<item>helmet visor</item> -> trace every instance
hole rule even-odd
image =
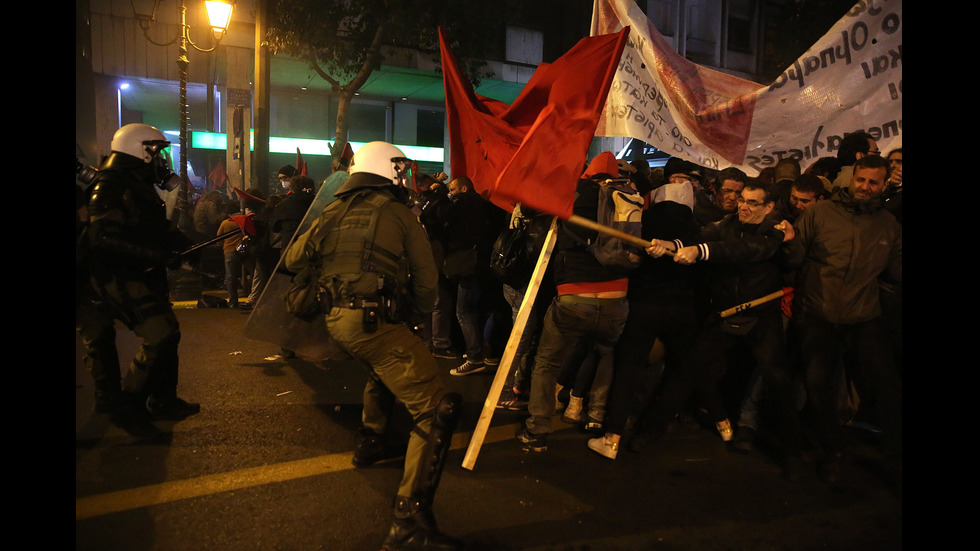
[[[416,188],[415,176],[417,172],[417,164],[413,161],[405,157],[394,157],[390,159],[394,166],[394,170],[396,175],[395,184],[404,187],[415,190]]]
[[[155,164],[161,168],[172,172],[174,167],[169,141],[157,141],[155,142],[144,142],[145,147],[155,161]]]

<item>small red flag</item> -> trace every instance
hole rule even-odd
[[[308,175],[307,170],[307,165],[303,159],[299,148],[297,146],[297,157],[296,168],[297,172],[303,175]]]
[[[349,167],[353,158],[354,154],[352,147],[349,142],[345,142],[344,150],[341,156],[341,160],[342,170],[346,171]]]
[[[248,207],[254,210],[267,202],[263,199],[250,194],[234,186],[233,190],[241,200],[245,202]]]
[[[223,187],[227,179],[227,173],[223,161],[219,160],[208,175],[208,179],[211,183],[211,190],[220,189]]]
[[[237,214],[230,217],[230,219],[240,226],[246,235],[252,237],[256,237],[257,233],[253,214]]]

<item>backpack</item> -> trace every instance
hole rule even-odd
[[[494,244],[491,254],[490,265],[491,270],[498,280],[507,285],[516,288],[521,288],[529,282],[537,263],[546,233],[551,223],[551,216],[536,216],[532,218],[516,216],[509,227],[501,232]]]
[[[597,223],[640,238],[642,237],[642,227],[641,220],[644,203],[643,197],[623,178],[600,183],[598,198]],[[599,231],[595,239],[587,247],[602,265],[609,268],[632,269],[638,267],[642,259],[643,251],[620,238]],[[633,253],[637,258],[632,260],[629,253]]]
[[[511,226],[502,231],[493,245],[490,260],[490,269],[500,282],[515,288],[521,288],[528,280],[533,271],[536,259],[531,257],[531,252],[529,251],[530,241],[528,232],[529,220],[520,218]]]

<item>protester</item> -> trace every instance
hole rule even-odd
[[[450,372],[458,376],[471,375],[485,370],[484,355],[484,329],[487,312],[482,308],[481,297],[493,280],[489,267],[490,248],[497,235],[491,223],[491,209],[496,208],[479,195],[469,177],[458,177],[449,182],[448,188],[449,206],[446,210],[444,222],[446,250],[442,273],[457,286],[456,313],[464,341],[466,361]]]
[[[731,348],[741,343],[749,348],[765,381],[775,407],[774,421],[779,439],[779,449],[785,475],[792,480],[798,476],[801,453],[799,422],[792,377],[787,360],[782,320],[778,301],[770,301],[739,310],[736,315],[720,317],[721,312],[783,290],[783,272],[799,264],[803,251],[799,241],[795,240],[791,224],[771,217],[776,203],[770,193],[770,185],[751,179],[740,192],[738,214],[729,216],[702,229],[694,245],[656,240],[648,250],[650,255],[661,256],[670,250],[674,252],[674,261],[683,264],[705,263],[706,303],[715,314],[701,327],[690,350],[676,375],[667,381],[649,428],[655,440],[665,434],[671,421],[694,392],[724,441],[731,441],[734,431],[717,385],[726,371],[725,360]]]
[[[902,279],[902,227],[885,209],[881,196],[887,185],[889,163],[879,156],[868,154],[855,159],[849,185],[838,189],[834,196],[805,210],[797,222],[797,235],[807,251],[799,272],[795,293],[793,321],[799,333],[801,358],[805,369],[808,409],[826,456],[819,469],[820,476],[829,483],[839,483],[847,446],[837,414],[839,370],[844,366],[858,385],[859,395],[873,399],[874,417],[881,430],[887,467],[897,476],[892,482],[900,483],[902,413],[901,398],[901,379],[895,366],[881,315],[880,281],[900,287]]]
[[[555,391],[560,368],[579,340],[588,337],[599,350],[601,361],[612,363],[612,351],[620,336],[628,313],[627,293],[628,287],[627,271],[609,269],[601,264],[584,244],[595,238],[595,232],[562,223],[552,261],[554,265],[553,279],[558,293],[545,314],[531,380],[531,392],[528,407],[530,415],[518,432],[517,438],[526,450],[540,452],[547,451],[547,437],[553,430],[551,419],[555,412]],[[599,182],[619,175],[615,157],[609,152],[603,152],[595,157],[578,183],[573,210],[575,214],[594,221],[597,217]]]
[[[647,256],[636,270],[630,273],[628,293],[629,313],[615,352],[614,378],[609,397],[604,437],[589,440],[587,447],[608,458],[616,459],[622,438],[629,440],[661,386],[661,381],[679,368],[684,355],[690,349],[697,325],[694,296],[701,268],[674,263],[672,258]],[[657,197],[642,214],[643,239],[692,241],[699,229],[699,223],[694,219],[691,189],[687,182],[662,185],[658,190]],[[664,365],[649,363],[651,350],[659,340],[665,349]],[[732,185],[730,179],[725,178],[726,185]]]

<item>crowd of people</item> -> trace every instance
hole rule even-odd
[[[621,445],[637,452],[657,443],[675,422],[696,423],[710,428],[735,451],[749,453],[762,442],[782,464],[785,477],[796,480],[807,458],[816,458],[818,475],[832,484],[840,480],[847,443],[842,427],[853,422],[880,434],[882,463],[891,475],[901,478],[901,235],[902,149],[882,154],[869,133],[846,135],[836,156],[823,158],[803,169],[797,160],[783,160],[753,178],[734,167],[714,171],[674,157],[655,170],[643,162],[627,163],[603,152],[586,166],[576,191],[574,214],[597,220],[597,191],[607,179],[628,178],[646,201],[642,216],[643,239],[651,242],[639,267],[625,271],[604,266],[588,251],[596,233],[559,220],[557,242],[510,367],[508,385],[497,407],[527,413],[517,437],[526,450],[545,451],[555,415],[589,433],[588,449],[614,460]],[[477,193],[468,178],[428,177],[419,210],[441,268],[439,300],[424,325],[424,339],[435,357],[458,360],[450,375],[461,376],[496,370],[527,286],[496,279],[487,262],[499,234],[515,224],[536,221],[542,236],[551,216],[504,211]]]
[[[221,249],[223,263],[221,263],[223,288],[227,293],[227,306],[249,312],[257,301],[289,240],[296,231],[314,199],[317,186],[313,179],[289,165],[285,165],[276,172],[281,189],[268,195],[258,188],[251,188],[244,192],[236,191],[231,195],[215,190],[201,196],[194,204],[192,237],[199,241],[223,235],[228,235],[216,247]],[[206,274],[217,267],[207,266],[208,258],[202,258],[198,270]]]
[[[872,135],[857,132],[843,138],[836,156],[823,158],[802,170],[798,161],[784,160],[753,178],[734,167],[713,171],[675,157],[656,170],[643,161],[628,163],[604,151],[586,163],[576,187],[573,212],[580,219],[599,221],[604,186],[627,181],[641,199],[641,246],[627,251],[630,263],[612,264],[593,253],[598,229],[517,207],[509,213],[482,196],[468,177],[418,174],[399,149],[382,141],[367,144],[323,183],[335,197],[302,236],[297,231],[319,191],[311,178],[286,165],[278,171],[283,193],[236,192],[237,199],[209,193],[195,205],[195,237],[176,230],[153,186],[168,190],[175,177],[166,158],[169,142],[153,126],[128,125],[115,134],[110,155],[76,204],[76,323],[96,387],[96,408],[133,435],[156,435],[155,419],[181,420],[200,411],[200,405],[177,398],[179,326],[167,296],[166,270],[198,259],[183,254],[195,240],[222,236],[223,280],[232,307],[253,305],[280,260],[294,273],[312,265],[318,272],[318,297],[331,338],[370,369],[354,465],[367,466],[386,457],[384,433],[395,397],[406,406],[415,421],[385,549],[459,548],[459,542],[439,532],[430,508],[461,407],[461,397],[447,388],[434,358],[458,360],[448,374],[460,377],[495,371],[514,330],[521,331],[498,407],[527,413],[516,437],[525,450],[544,453],[555,415],[591,434],[586,448],[614,461],[621,446],[637,452],[658,443],[677,421],[702,422],[736,451],[749,452],[765,441],[791,481],[800,475],[805,451],[818,453],[818,474],[829,483],[839,483],[848,445],[843,426],[861,416],[880,436],[881,463],[893,482],[901,484],[902,285],[901,227],[902,149],[882,156]],[[535,259],[550,228],[556,229],[554,247],[524,325],[515,324],[533,272],[504,276],[490,268],[502,234],[519,227],[527,229],[529,253]],[[123,389],[113,326],[118,319],[144,339]]]

